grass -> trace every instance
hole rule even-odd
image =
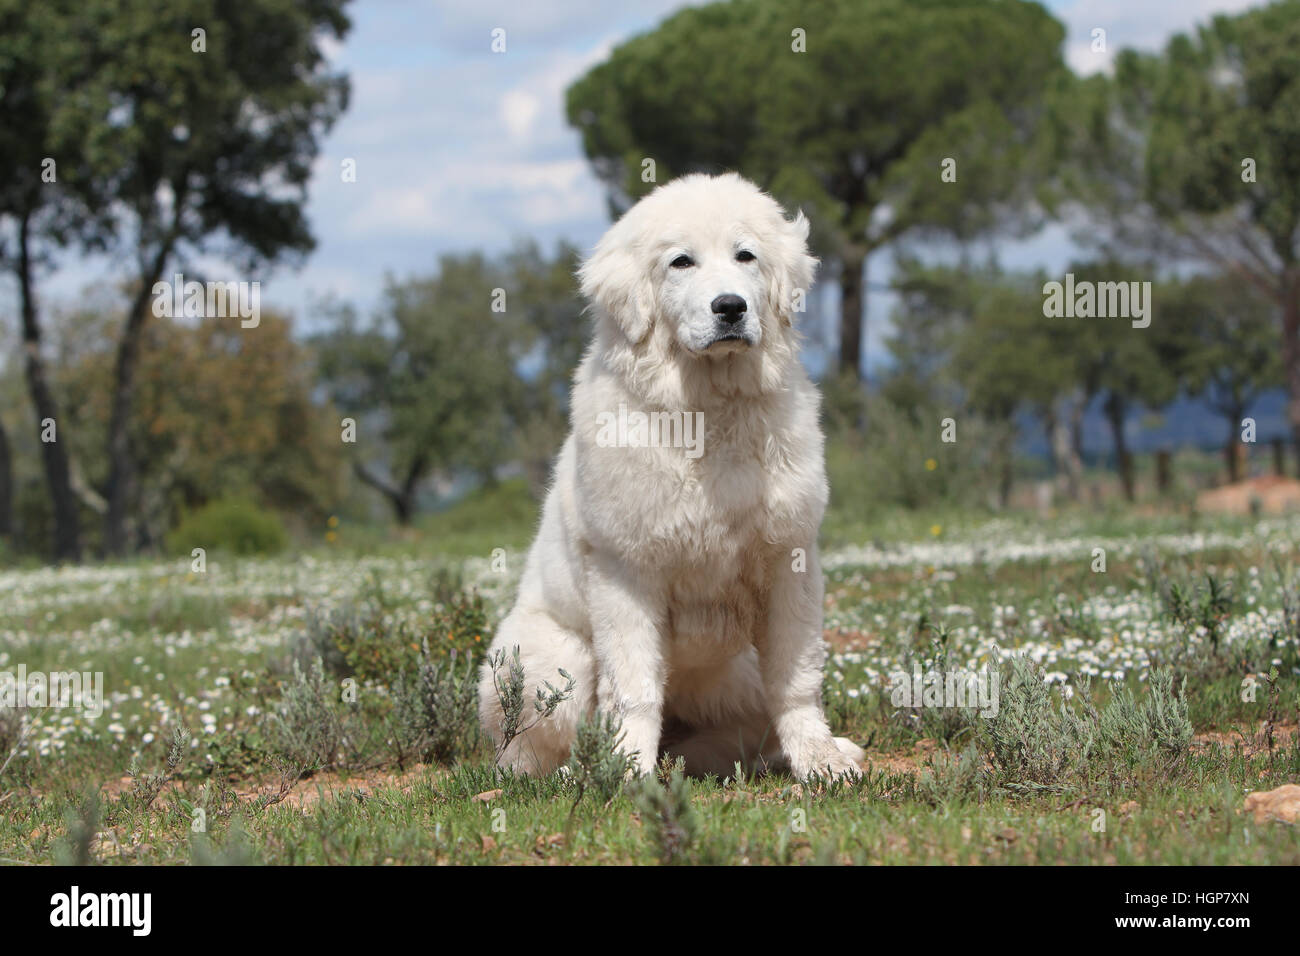
[[[828,786],[778,775],[685,781],[665,765],[657,780],[624,784],[609,749],[618,729],[591,723],[568,772],[540,780],[500,772],[474,724],[469,674],[511,597],[532,525],[493,529],[487,514],[518,524],[520,515],[498,500],[473,503],[477,517],[435,516],[413,537],[368,551],[344,521],[333,543],[270,559],[210,556],[204,574],[179,561],[0,572],[0,669],[103,671],[107,706],[98,718],[67,710],[1,711],[0,799],[0,858],[23,863],[913,863],[1138,863],[1147,864],[1300,863],[1300,829],[1240,814],[1244,794],[1300,780],[1298,522],[1077,513],[1055,516],[904,515],[857,532],[840,525],[826,554],[828,663],[824,694],[833,728],[868,746],[872,768],[857,784]],[[913,668],[995,668],[1003,678],[1000,716],[988,721],[961,710],[894,706],[889,675]],[[1096,547],[1106,550],[1106,571],[1094,571]]]

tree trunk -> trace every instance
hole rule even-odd
[[[13,533],[13,508],[12,461],[10,448],[2,420],[0,422],[0,538],[10,538]]]
[[[1162,495],[1167,495],[1172,486],[1172,453],[1167,449],[1159,449],[1156,453],[1156,483],[1158,492]]]
[[[1000,511],[1009,508],[1014,481],[1014,431],[1011,440],[1004,440],[1001,456],[998,485],[998,500]]]
[[[79,518],[76,499],[71,486],[69,461],[64,442],[58,441],[58,430],[66,424],[59,421],[57,404],[49,388],[40,351],[40,332],[31,273],[29,219],[25,216],[19,222],[19,247],[18,276],[26,377],[30,396],[36,413],[39,439],[45,431],[46,420],[54,422],[56,441],[41,441],[42,458],[54,516],[54,558],[60,561],[78,561],[81,557]]]
[[[855,249],[845,254],[840,275],[840,293],[839,368],[841,372],[852,371],[860,381],[865,377],[861,353],[865,321],[864,312],[866,253]]]
[[[1283,283],[1284,299],[1282,305],[1283,331],[1282,356],[1288,396],[1287,413],[1292,433],[1292,439],[1298,463],[1300,465],[1300,276],[1293,276]]]
[[[1239,435],[1237,428],[1241,420],[1240,415],[1229,418],[1229,431],[1228,438],[1223,450],[1227,467],[1228,483],[1232,484],[1237,482],[1240,478],[1240,458],[1238,453]]]
[[[1107,397],[1105,404],[1105,413],[1112,429],[1118,470],[1125,498],[1131,503],[1135,498],[1135,488],[1131,456],[1127,447],[1124,425],[1126,403],[1117,393],[1111,392]]]
[[[405,527],[410,525],[416,510],[416,493],[426,465],[423,459],[417,459],[412,465],[402,486],[398,487],[372,473],[359,461],[353,463],[353,471],[361,481],[382,493],[388,501],[399,524]]]
[[[1093,396],[1085,390],[1077,390],[1071,403],[1070,420],[1070,442],[1068,459],[1071,478],[1077,488],[1082,489],[1084,472],[1083,445],[1083,425],[1087,409]]]
[[[1081,478],[1075,457],[1071,432],[1065,416],[1061,414],[1059,409],[1054,409],[1049,419],[1049,438],[1057,479],[1057,493],[1062,497],[1073,502],[1078,502],[1080,493]]]
[[[129,308],[116,356],[107,443],[109,474],[105,493],[104,550],[108,556],[123,556],[128,550],[127,512],[135,477],[134,461],[129,444],[129,428],[135,385],[135,378],[145,325],[149,316],[153,287],[159,280],[171,250],[171,240],[166,240],[157,250],[148,275],[140,275],[141,284]]]

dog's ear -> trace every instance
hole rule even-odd
[[[610,317],[633,344],[641,342],[649,334],[654,314],[654,288],[647,269],[648,264],[637,259],[634,244],[629,244],[618,228],[609,231],[597,245],[591,256],[583,263],[578,272],[582,293],[596,308]]]
[[[800,210],[793,221],[783,221],[774,244],[776,255],[768,258],[773,260],[768,286],[769,308],[785,327],[792,326],[792,314],[796,309],[796,295],[799,299],[797,311],[802,311],[819,261],[808,253],[807,245],[810,223]]]

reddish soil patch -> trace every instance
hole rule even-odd
[[[1202,492],[1197,497],[1196,505],[1199,512],[1244,515],[1252,513],[1252,503],[1257,501],[1259,512],[1266,514],[1279,514],[1290,511],[1300,510],[1300,481],[1278,475],[1269,475],[1249,479]]]
[[[1266,721],[1259,721],[1253,728],[1225,731],[1209,731],[1194,735],[1192,747],[1204,747],[1215,744],[1227,747],[1242,746],[1244,756],[1251,757],[1268,751]],[[1300,730],[1300,726],[1295,722],[1280,722],[1274,725],[1274,750],[1279,749],[1288,745]]]

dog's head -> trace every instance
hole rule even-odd
[[[715,177],[695,174],[667,183],[637,203],[606,233],[579,271],[583,292],[596,307],[601,321],[609,322],[634,346],[655,335],[665,344],[670,340],[691,356],[709,360],[753,350],[790,328],[795,295],[808,292],[817,261],[807,253],[808,222],[801,213],[791,222],[772,198],[735,173]]]

